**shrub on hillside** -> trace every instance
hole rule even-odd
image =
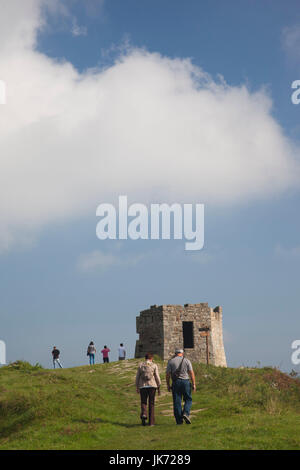
[[[34,371],[39,370],[44,368],[40,365],[42,364],[37,363],[34,365],[33,365],[28,362],[19,360],[12,363],[11,363],[4,368],[13,370],[30,371]]]

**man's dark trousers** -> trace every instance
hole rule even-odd
[[[178,379],[172,384],[173,403],[173,407],[175,419],[177,424],[183,424],[183,417],[182,419],[183,414],[190,415],[190,411],[192,404],[191,386],[191,382],[187,379]],[[182,397],[184,401],[184,407],[182,411]]]

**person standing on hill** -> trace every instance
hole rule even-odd
[[[55,370],[56,366],[56,362],[58,364],[60,368],[64,368],[63,367],[61,363],[59,358],[60,352],[56,347],[57,346],[54,346],[52,351],[53,365]]]
[[[89,357],[89,361],[90,365],[95,364],[95,359],[96,349],[93,341],[91,341],[87,349],[87,354]]]
[[[195,378],[191,362],[186,358],[184,356],[184,351],[181,349],[175,349],[175,355],[168,363],[166,371],[166,376],[167,388],[169,392],[172,390],[174,416],[178,425],[183,424],[183,419],[187,424],[191,424],[190,415],[190,411],[192,404],[192,399],[191,390],[196,391]],[[184,407],[182,410],[182,397],[184,401]],[[172,388],[170,385],[170,379],[172,376]],[[189,379],[193,382],[191,383]]]
[[[123,343],[120,343],[120,347],[118,349],[118,354],[119,360],[125,360],[126,356],[126,351],[124,347]]]
[[[109,363],[109,358],[108,354],[110,351],[110,349],[105,345],[103,350],[101,352],[103,356],[103,363]]]
[[[141,416],[142,425],[145,426],[147,418],[147,401],[148,403],[148,412],[149,426],[154,426],[155,422],[154,408],[155,402],[155,396],[157,389],[160,396],[160,388],[161,382],[160,378],[157,364],[153,364],[153,355],[148,352],[145,356],[145,362],[141,363],[138,368],[136,376],[136,391],[140,394],[141,400]]]

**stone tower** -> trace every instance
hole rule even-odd
[[[184,349],[188,358],[194,362],[208,363],[218,366],[227,367],[223,341],[222,316],[222,307],[218,306],[213,309],[208,306],[208,303],[197,303],[199,304],[172,305],[152,306],[148,309],[140,312],[140,316],[136,318],[136,328],[140,338],[136,341],[135,358],[144,357],[145,353],[149,352],[159,355],[162,359],[167,360],[174,354],[174,350],[179,347]]]

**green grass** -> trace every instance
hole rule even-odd
[[[162,395],[156,399],[156,427],[141,427],[139,417],[139,398],[135,390],[134,381],[138,360],[118,362],[60,370],[48,370],[22,362],[0,368],[0,449],[158,449],[300,449],[300,381],[272,368],[237,369],[216,367],[199,364],[194,365],[197,382],[197,392],[193,394],[192,425],[176,426],[172,413],[172,398],[166,389],[164,377],[165,363],[157,359],[163,380]]]

